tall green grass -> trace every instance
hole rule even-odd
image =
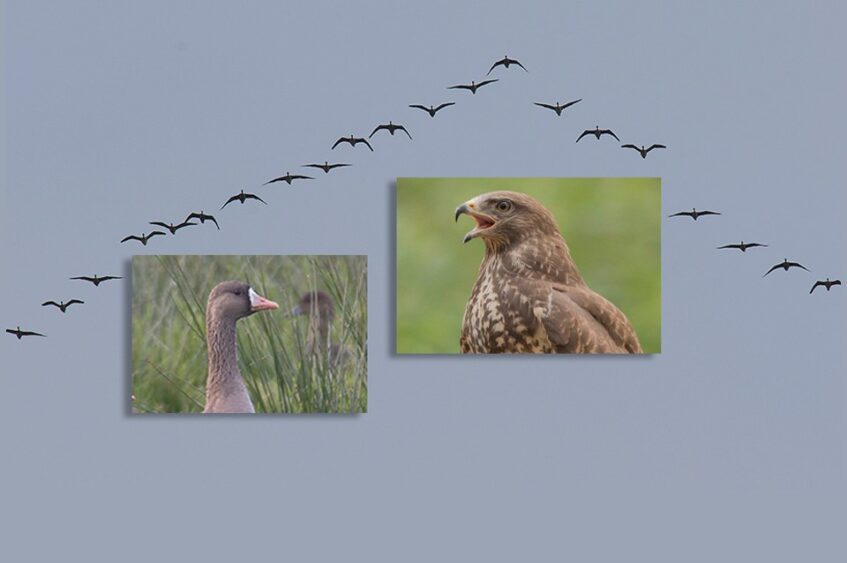
[[[132,262],[132,374],[133,409],[139,412],[190,413],[203,411],[207,370],[205,326],[205,307],[209,292],[219,282],[232,279],[247,282],[260,294],[279,303],[278,310],[257,313],[237,322],[237,339],[240,368],[257,413],[358,413],[367,411],[367,264],[365,256],[135,256]],[[353,360],[338,367],[309,353],[306,346],[309,317],[292,317],[288,315],[303,293],[317,290],[327,292],[335,302],[336,316],[332,330],[333,339],[350,349]]]
[[[397,182],[397,219],[396,352],[403,354],[440,354],[459,353],[459,338],[464,311],[484,253],[484,244],[478,239],[462,245],[463,235],[473,228],[473,221],[466,217],[454,222],[454,211],[457,206],[477,195],[496,190],[520,191],[536,198],[554,215],[576,263],[589,286],[616,304],[628,317],[636,331],[646,353],[659,353],[661,346],[661,262],[660,243],[661,213],[660,180],[656,178],[399,178]]]

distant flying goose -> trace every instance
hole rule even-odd
[[[160,235],[165,236],[165,232],[154,230],[148,234],[142,233],[142,236],[135,235],[131,235],[124,237],[121,241],[121,243],[131,240],[136,240],[140,242],[145,246],[146,246],[149,239],[155,236]]]
[[[653,144],[649,147],[645,149],[644,144],[639,147],[633,144],[623,144],[620,148],[629,148],[634,149],[639,152],[642,158],[646,159],[647,154],[654,149],[666,149],[667,147],[662,144]]]
[[[254,199],[259,201],[267,205],[267,203],[262,199],[260,197],[250,193],[246,193],[241,189],[240,193],[233,196],[229,198],[221,208],[222,209],[234,201],[238,201],[243,205],[247,199]]]
[[[794,262],[790,262],[785,258],[783,262],[775,265],[766,272],[763,276],[764,277],[773,271],[779,268],[783,268],[787,272],[791,267],[801,268],[807,271],[811,271],[805,267],[798,263]]]
[[[757,243],[744,243],[742,240],[740,244],[730,244],[719,247],[716,248],[721,249],[736,249],[740,250],[745,253],[748,248],[759,247],[766,247],[769,245]]]
[[[584,131],[578,138],[575,142],[579,142],[584,136],[591,134],[596,136],[595,137],[599,140],[602,135],[610,135],[620,142],[620,139],[616,136],[614,132],[609,129],[600,129],[599,126],[596,126],[594,131],[589,129]]]
[[[535,105],[555,111],[558,116],[561,116],[563,110],[581,101],[583,99],[578,99],[573,101],[562,104],[558,103],[557,101],[555,105],[546,104],[544,103],[534,102]]]
[[[428,107],[418,104],[413,105],[409,105],[410,108],[414,108],[423,110],[429,113],[430,117],[435,117],[436,113],[442,109],[456,104],[453,102],[446,102],[448,103],[443,103],[435,107],[431,105]]]
[[[25,331],[21,330],[19,326],[15,329],[6,329],[6,333],[14,334],[19,340],[26,336],[35,336],[46,337],[46,335],[40,333],[29,331]]]
[[[518,66],[524,70],[528,72],[526,68],[518,61],[514,59],[510,59],[508,56],[504,56],[504,58],[500,60],[495,62],[490,69],[487,74],[488,75],[498,66],[503,66],[507,68],[512,64]]]
[[[314,179],[313,177],[302,175],[293,175],[289,173],[291,172],[286,172],[286,175],[278,177],[268,181],[264,185],[282,181],[287,182],[290,186],[294,180],[303,179]]]
[[[361,137],[354,137],[352,134],[348,137],[341,137],[333,144],[332,149],[334,149],[341,143],[347,143],[354,147],[358,144],[361,143],[365,144],[373,153],[373,149],[374,150],[367,140]]]
[[[709,215],[721,215],[721,213],[706,210],[702,211],[697,211],[696,208],[692,208],[692,211],[679,212],[669,215],[669,217],[684,216],[690,217],[696,221],[700,216]]]
[[[96,274],[92,277],[86,276],[82,276],[72,277],[68,279],[75,280],[80,280],[87,281],[94,284],[94,286],[99,286],[101,282],[112,280],[118,280],[123,278],[119,276],[108,276],[98,277]]]
[[[826,277],[826,281],[817,281],[812,287],[809,293],[813,293],[815,289],[819,286],[824,286],[828,292],[832,286],[838,285],[842,285],[841,280],[834,280],[830,281],[830,279]]]
[[[403,125],[395,125],[390,120],[388,124],[381,124],[376,127],[369,136],[369,139],[380,130],[386,130],[393,136],[396,130],[401,130],[408,135],[409,139],[413,139],[409,133]]]
[[[175,225],[172,223],[166,223],[157,221],[148,223],[149,224],[162,227],[167,229],[173,236],[180,229],[184,228],[188,226],[193,226],[199,224],[194,222],[187,220],[179,224]]]
[[[484,86],[495,82],[500,79],[487,79],[489,80],[484,80],[479,83],[472,81],[470,85],[462,84],[451,86],[447,89],[464,89],[469,90],[474,95],[478,89]]]
[[[303,165],[303,167],[308,167],[320,169],[327,173],[336,168],[342,167],[346,167],[351,166],[351,164],[341,163],[330,164],[326,160],[324,164],[317,164],[315,163]]]
[[[44,306],[52,305],[60,309],[62,313],[65,313],[67,308],[71,305],[76,303],[79,304],[84,304],[84,301],[76,299],[72,299],[67,302],[61,301],[58,304],[54,301],[47,301],[41,304]]]
[[[202,210],[198,213],[195,212],[190,214],[186,219],[186,221],[190,221],[192,219],[196,219],[200,220],[201,224],[204,224],[207,220],[213,222],[216,226],[219,231],[220,229],[219,225],[214,216],[206,214]]]

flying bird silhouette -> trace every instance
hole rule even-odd
[[[243,205],[247,199],[254,199],[259,201],[267,205],[265,201],[255,194],[247,193],[246,194],[242,189],[239,194],[234,195],[229,198],[221,208],[222,209],[234,201],[238,201]]]
[[[95,274],[93,277],[89,276],[82,276],[72,277],[68,279],[75,280],[80,280],[87,281],[91,283],[95,286],[99,286],[103,282],[111,280],[119,280],[123,278],[119,276],[105,276],[99,277]]]
[[[777,269],[782,268],[787,271],[791,268],[800,268],[807,271],[811,271],[805,267],[798,263],[794,262],[790,262],[786,259],[781,263],[777,264],[770,268],[763,276],[764,277],[770,273]]]
[[[666,149],[667,147],[662,144],[653,144],[649,147],[645,149],[644,145],[641,145],[640,147],[633,144],[623,144],[620,148],[630,148],[635,150],[639,152],[642,158],[642,159],[646,159],[647,154],[654,149]]]
[[[447,89],[464,89],[469,90],[474,95],[478,89],[486,85],[499,81],[499,79],[487,79],[489,80],[484,80],[479,83],[472,81],[470,85],[462,84],[451,86]]]
[[[601,129],[597,125],[594,130],[586,130],[577,138],[576,142],[578,142],[585,136],[590,134],[595,136],[598,141],[602,135],[610,135],[620,142],[620,140],[611,129]]]
[[[25,331],[20,329],[20,325],[15,329],[6,329],[6,333],[14,334],[19,340],[26,336],[35,336],[46,337],[46,335],[40,333],[29,331]]]
[[[303,165],[303,167],[307,167],[320,169],[327,173],[336,168],[352,166],[350,165],[352,164],[340,163],[329,164],[326,160],[324,164],[319,164],[315,163]]]
[[[352,134],[348,137],[341,137],[333,144],[332,149],[335,149],[339,144],[343,143],[347,143],[354,147],[360,143],[364,144],[373,152],[373,148],[367,140],[367,139],[360,137],[354,137]]]
[[[436,113],[442,109],[450,106],[455,105],[455,102],[446,102],[434,107],[431,105],[428,107],[419,104],[409,105],[410,108],[420,109],[424,111],[428,112],[431,117],[435,117]]]
[[[813,293],[817,287],[821,286],[825,287],[828,292],[832,286],[838,285],[842,285],[841,281],[838,279],[830,281],[827,277],[825,281],[816,281],[812,287],[809,293]]]
[[[266,185],[277,182],[283,181],[291,185],[294,180],[305,179],[314,179],[313,177],[302,175],[293,175],[289,173],[291,172],[286,172],[286,175],[278,177],[268,181],[263,185]]]
[[[149,239],[155,236],[160,235],[165,236],[165,232],[154,230],[148,234],[142,233],[142,236],[135,235],[131,235],[124,237],[121,241],[121,243],[131,240],[136,240],[140,242],[145,246],[146,246]]]
[[[508,56],[504,56],[504,58],[495,62],[491,67],[487,74],[488,75],[498,66],[503,66],[508,69],[510,65],[514,64],[519,67],[528,72],[526,68],[518,61],[514,59],[510,59]]]
[[[679,212],[669,215],[668,217],[686,216],[690,217],[696,221],[700,216],[709,215],[721,215],[721,213],[707,210],[701,211],[697,211],[696,208],[692,208],[692,211]]]
[[[719,249],[736,249],[740,250],[745,253],[748,248],[759,247],[766,247],[769,245],[757,243],[745,243],[742,241],[738,244],[729,244],[722,246],[716,248]]]
[[[201,212],[197,213],[196,212],[189,214],[185,221],[189,221],[193,219],[198,219],[203,225],[207,220],[214,223],[219,231],[220,229],[219,225],[214,216],[206,214],[201,209]]]
[[[581,101],[583,99],[578,99],[573,101],[562,104],[556,101],[555,105],[548,104],[536,102],[533,103],[540,107],[549,109],[555,111],[558,116],[561,116],[563,110]]]
[[[84,301],[76,299],[72,299],[67,302],[61,301],[58,303],[54,301],[47,301],[41,304],[43,306],[47,306],[51,305],[56,307],[60,309],[62,313],[65,313],[68,307],[73,304],[84,304]]]
[[[194,222],[187,220],[179,224],[175,225],[172,223],[166,223],[157,221],[149,222],[150,225],[159,226],[166,229],[173,235],[180,229],[190,226],[198,225]]]
[[[390,120],[388,124],[381,124],[376,127],[369,136],[369,138],[372,138],[374,134],[381,130],[386,130],[393,136],[396,130],[402,130],[407,135],[411,141],[412,137],[403,125],[395,125]]]

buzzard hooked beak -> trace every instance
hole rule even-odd
[[[476,222],[476,227],[465,235],[462,243],[466,243],[480,235],[484,231],[494,226],[496,222],[492,217],[478,212],[473,209],[477,206],[473,202],[468,202],[463,204],[456,209],[454,218],[457,222],[460,215],[465,214],[473,218]]]

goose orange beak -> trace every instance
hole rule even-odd
[[[279,305],[275,302],[268,299],[258,294],[251,288],[249,292],[251,307],[251,312],[278,309]]]

